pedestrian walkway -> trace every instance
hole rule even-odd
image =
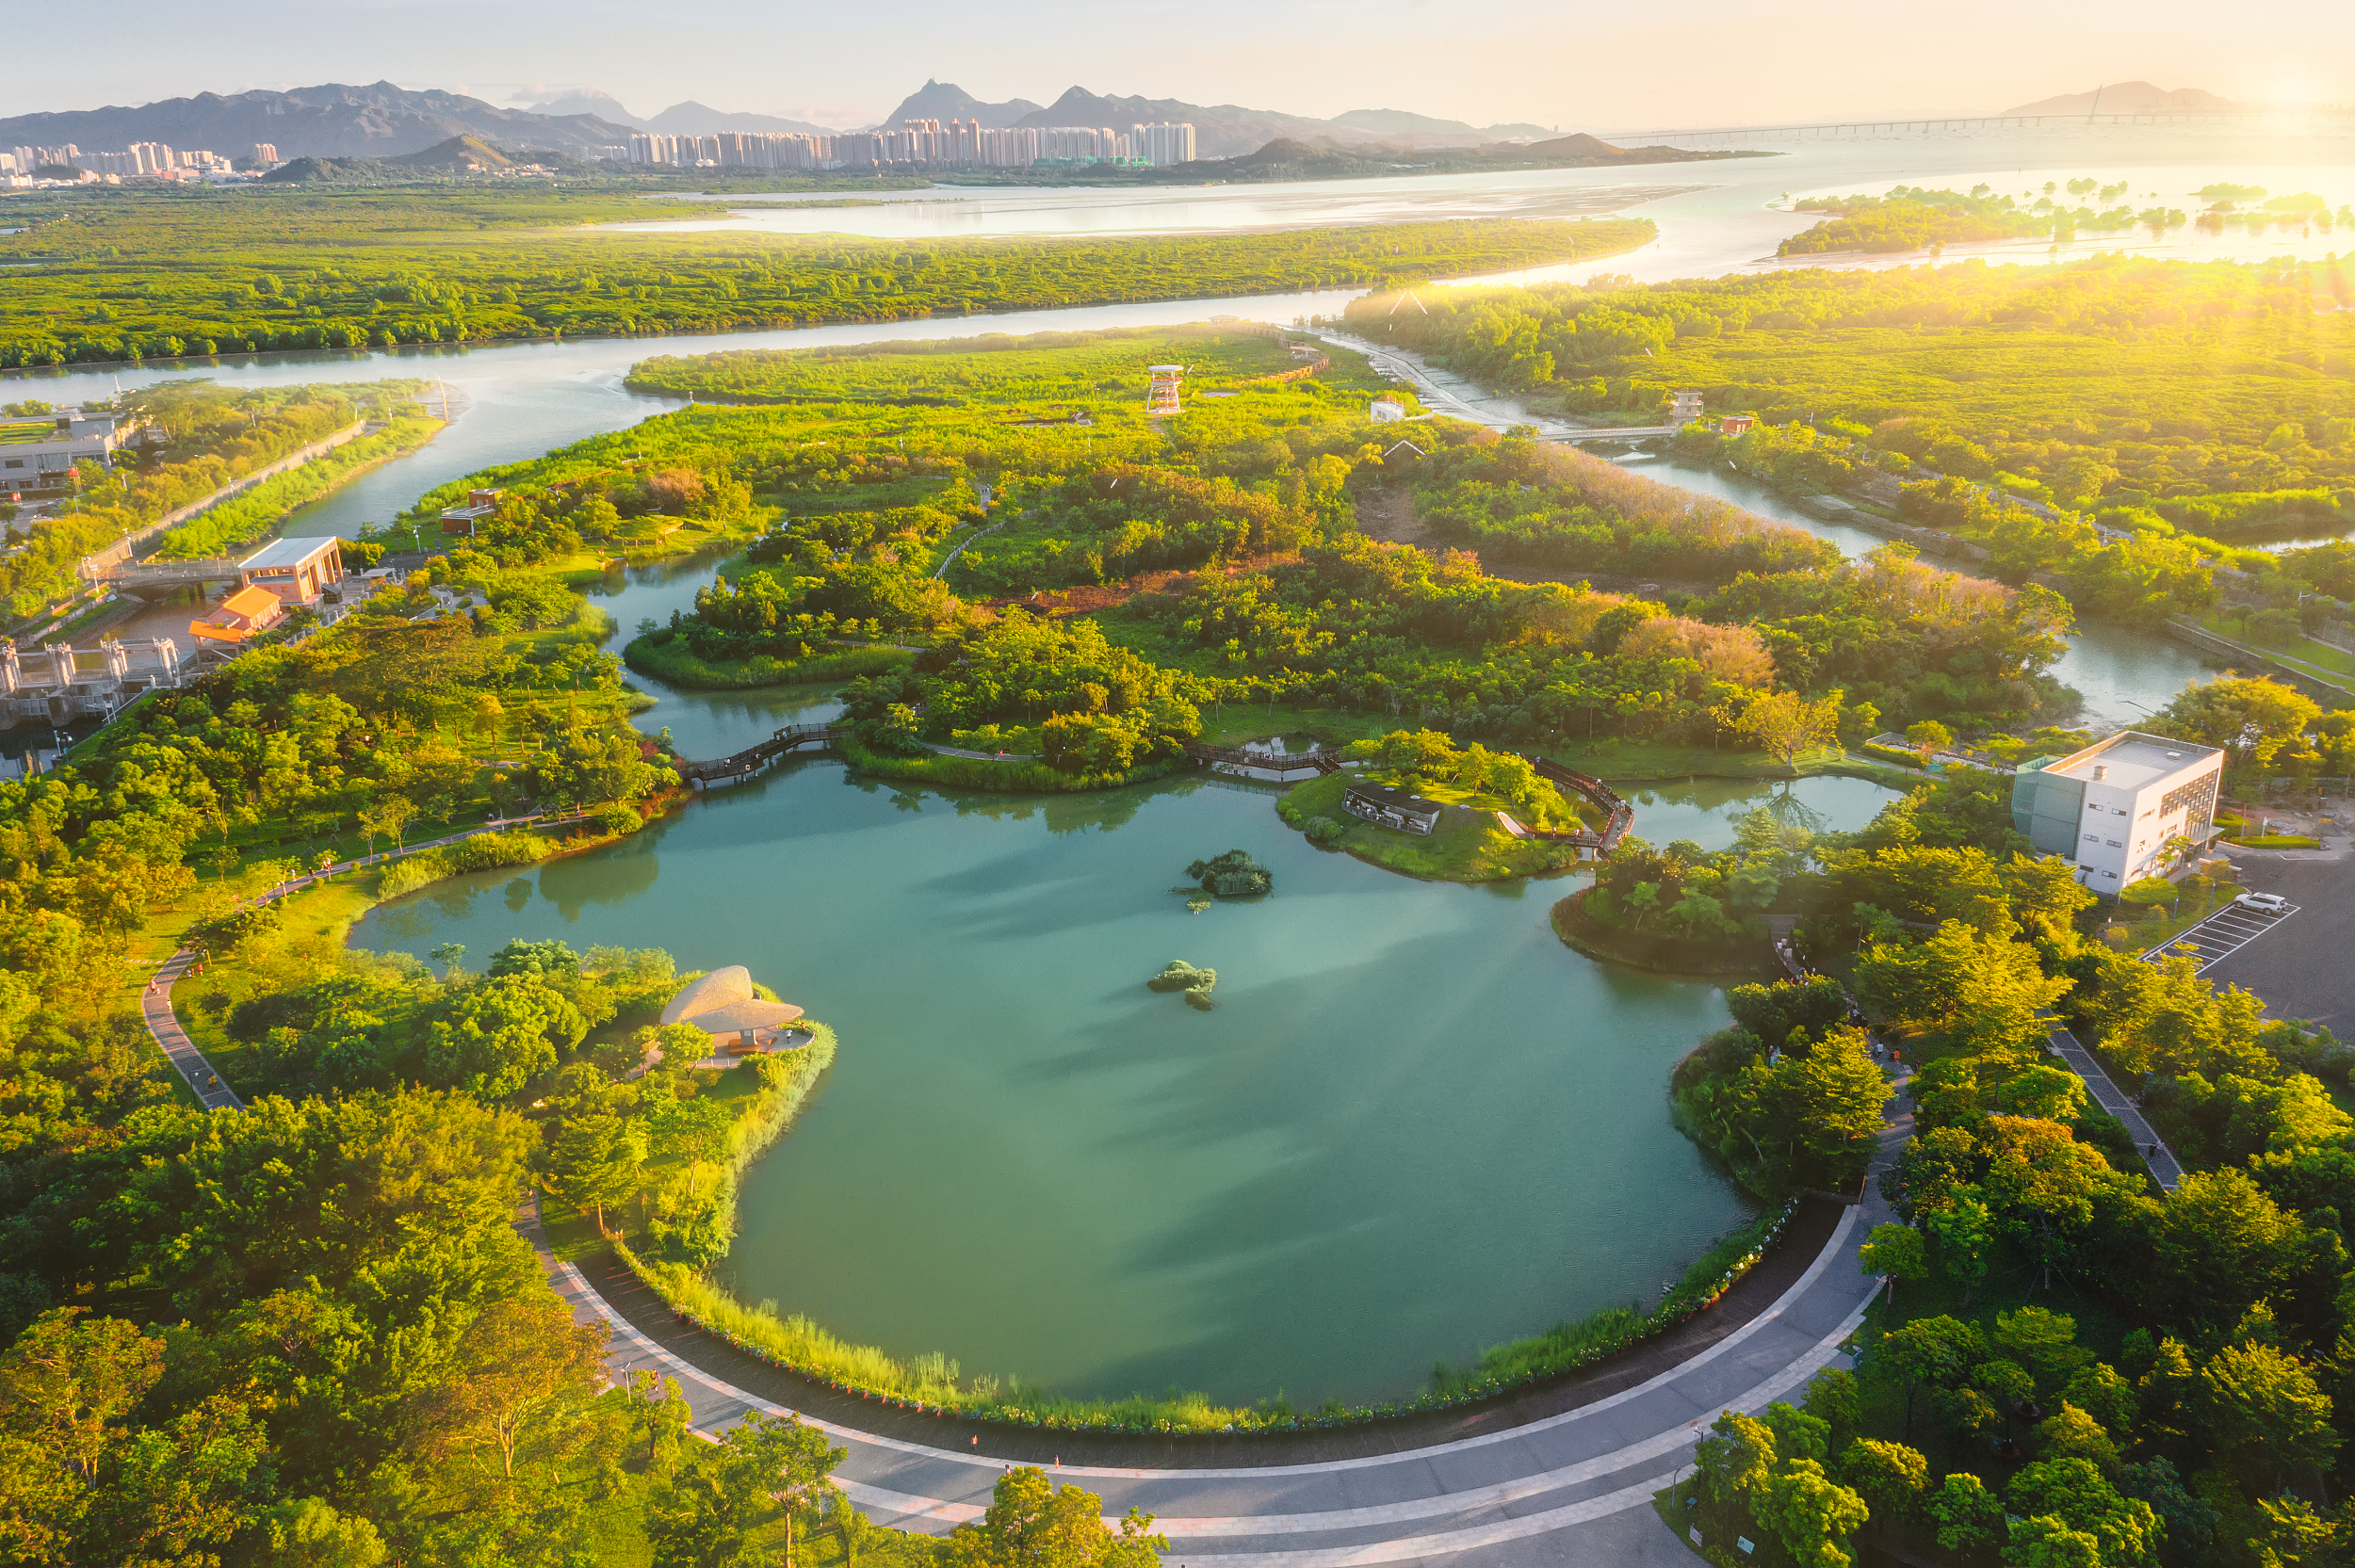
[[[1649,1513],[1650,1498],[1691,1464],[1696,1444],[1721,1412],[1799,1398],[1817,1372],[1840,1363],[1881,1282],[1862,1270],[1857,1248],[1889,1211],[1869,1179],[1862,1204],[1847,1206],[1806,1267],[1766,1307],[1702,1349],[1585,1402],[1512,1426],[1486,1420],[1473,1435],[1383,1452],[1380,1428],[1259,1439],[1212,1439],[1198,1466],[1141,1468],[1087,1453],[1105,1439],[928,1418],[832,1397],[685,1324],[618,1263],[589,1270],[556,1259],[528,1227],[553,1282],[581,1319],[606,1323],[615,1377],[644,1370],[677,1380],[697,1432],[711,1437],[753,1414],[802,1415],[847,1451],[836,1475],[847,1495],[875,1522],[934,1535],[982,1515],[997,1479],[1014,1463],[1034,1463],[1100,1495],[1111,1519],[1140,1507],[1192,1568],[1340,1568],[1445,1558],[1467,1568],[1637,1560],[1682,1548]],[[1902,1095],[1887,1118],[1874,1169],[1886,1169],[1911,1132]],[[1129,1451],[1184,1452],[1174,1440],[1128,1439]]]
[[[182,947],[161,965],[142,995],[142,1016],[152,1038],[206,1108],[245,1109],[245,1105],[178,1023],[171,998],[173,984],[204,958],[197,948]],[[335,875],[412,854],[462,843],[472,837],[530,824],[560,826],[585,819],[587,812],[557,816],[543,814],[493,821],[483,827],[414,845],[340,862],[281,883],[248,901],[251,908],[282,899]]]
[[[2203,975],[2212,967],[2249,945],[2298,913],[2301,906],[2288,905],[2277,913],[2268,913],[2235,901],[2227,905],[2168,941],[2141,953],[2142,960],[2155,963],[2188,950],[2197,962],[2196,973]]]
[[[186,948],[175,953],[160,969],[142,995],[142,1012],[150,1033],[205,1108],[244,1109],[244,1102],[222,1081],[216,1070],[178,1023],[171,1002],[173,983],[185,975],[197,955]]]
[[[2055,1022],[2048,1034],[2048,1048],[2085,1081],[2102,1108],[2124,1124],[2162,1189],[2171,1193],[2179,1188],[2184,1178],[2183,1168],[2134,1102],[2119,1090],[2098,1059],[2065,1027]]]

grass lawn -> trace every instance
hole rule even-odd
[[[1378,866],[1423,879],[1469,882],[1566,872],[1578,865],[1575,846],[1547,841],[1519,839],[1504,832],[1493,816],[1493,801],[1486,808],[1465,803],[1448,803],[1436,831],[1427,837],[1366,822],[1341,809],[1342,795],[1354,781],[1348,774],[1332,774],[1294,786],[1278,802],[1278,812],[1289,825],[1299,828],[1319,815],[1340,822],[1346,831],[1333,846]]]

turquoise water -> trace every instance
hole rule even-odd
[[[1072,798],[957,796],[858,780],[824,758],[710,796],[629,842],[517,876],[484,873],[381,909],[360,926],[358,943],[420,953],[451,939],[484,956],[512,937],[669,947],[687,969],[739,962],[840,1031],[839,1061],[796,1128],[746,1175],[729,1285],[899,1354],[943,1350],[966,1367],[1094,1395],[1198,1387],[1220,1397],[1370,1398],[1412,1391],[1433,1364],[1616,1301],[1647,1300],[1749,1207],[1668,1121],[1665,1082],[1673,1061],[1727,1015],[1717,988],[1597,965],[1558,943],[1547,913],[1575,880],[1462,887],[1416,881],[1308,846],[1275,817],[1273,789],[1200,778]],[[1738,813],[1762,802],[1853,828],[1889,797],[1861,780],[1817,779],[1784,787],[1710,781],[1638,793],[1638,829],[1651,839],[1727,843]],[[1190,914],[1173,888],[1190,860],[1239,846],[1275,871],[1274,896]],[[1142,984],[1174,957],[1218,969],[1217,1010],[1205,1015]]]

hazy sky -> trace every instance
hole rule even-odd
[[[1327,116],[1356,107],[1395,107],[1485,124],[1511,121],[1600,130],[2001,109],[2025,101],[2133,78],[2252,98],[2355,102],[2355,7],[2339,0],[2266,0],[2223,10],[2184,0],[1982,0],[1968,8],[1897,7],[1819,0],[1031,0],[1027,3],[692,0],[240,0],[236,6],[109,0],[103,46],[44,50],[40,70],[0,79],[0,115],[333,81],[460,89],[496,103],[527,103],[571,89],[602,88],[642,117],[690,97],[724,110],[777,113],[840,125],[873,121],[930,75],[991,100],[1019,95],[1047,103],[1067,87]],[[0,0],[0,37],[38,30],[33,0]]]

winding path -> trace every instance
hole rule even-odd
[[[1531,1398],[1438,1419],[1468,1435],[1418,1443],[1418,1428],[1360,1427],[1268,1439],[1122,1438],[1005,1429],[900,1412],[805,1383],[682,1323],[610,1256],[578,1268],[540,1251],[554,1282],[580,1318],[608,1324],[613,1372],[654,1371],[677,1380],[701,1433],[717,1433],[753,1413],[801,1414],[848,1451],[837,1475],[850,1497],[876,1522],[937,1534],[982,1514],[997,1479],[1013,1463],[1037,1463],[1100,1495],[1114,1519],[1134,1506],[1153,1514],[1176,1561],[1219,1568],[1331,1568],[1442,1559],[1480,1565],[1690,1560],[1649,1510],[1651,1497],[1691,1463],[1694,1444],[1720,1412],[1797,1398],[1811,1378],[1842,1356],[1879,1283],[1860,1270],[1857,1247],[1887,1210],[1869,1181],[1864,1204],[1840,1208],[1820,1247],[1795,1254],[1746,1307],[1732,1296],[1663,1340]],[[1910,1134],[1910,1115],[1898,1112],[1885,1125],[1876,1171]]]
[[[1048,1433],[918,1415],[819,1387],[741,1353],[724,1341],[688,1327],[609,1254],[582,1269],[550,1254],[532,1218],[520,1224],[577,1318],[609,1326],[608,1366],[616,1378],[647,1369],[677,1380],[699,1434],[713,1436],[755,1413],[801,1414],[847,1450],[836,1476],[849,1497],[875,1522],[934,1534],[980,1516],[999,1478],[1014,1463],[1037,1463],[1100,1495],[1113,1518],[1136,1507],[1155,1515],[1175,1561],[1210,1568],[1335,1568],[1437,1560],[1488,1568],[1544,1563],[1690,1562],[1685,1547],[1650,1512],[1650,1498],[1691,1463],[1694,1446],[1720,1412],[1799,1398],[1811,1378],[1841,1358],[1880,1282],[1861,1271],[1857,1246],[1889,1213],[1870,1179],[1861,1204],[1820,1211],[1720,1303],[1655,1341],[1578,1377],[1491,1405],[1398,1422],[1264,1438],[1184,1439]],[[142,998],[150,1033],[209,1108],[244,1108],[176,1023],[170,990],[192,958],[185,949],[164,966]],[[1874,1169],[1887,1165],[1911,1132],[1900,1095],[1885,1123]]]

